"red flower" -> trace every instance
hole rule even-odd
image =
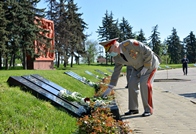
[[[86,98],[85,97],[84,102],[90,101],[90,98]]]

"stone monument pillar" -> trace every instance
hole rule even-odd
[[[38,57],[32,58],[29,56],[27,56],[27,68],[29,69],[44,70],[48,70],[53,69],[55,56],[54,49],[55,45],[54,36],[54,22],[50,20],[45,19],[41,19],[41,24],[42,22],[41,28],[42,28],[49,31],[49,33],[45,34],[45,36],[52,39],[50,43],[50,46],[48,47],[44,44],[37,41],[34,42],[35,50],[36,55],[38,55]]]

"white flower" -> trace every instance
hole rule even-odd
[[[82,77],[82,81],[84,81],[85,83],[86,79],[85,77],[84,77]]]
[[[96,100],[95,102],[95,106],[99,107],[100,106],[106,105],[104,101],[102,100]]]
[[[73,92],[71,95],[74,97],[80,96],[81,95],[77,92]]]
[[[58,96],[62,97],[65,93],[66,95],[66,90],[60,90],[58,94]]]
[[[89,85],[92,86],[96,83],[93,82],[89,82]]]
[[[81,98],[80,102],[81,104],[85,104],[85,101],[84,100],[85,98]]]

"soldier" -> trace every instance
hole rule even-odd
[[[102,97],[106,97],[117,83],[123,65],[132,66],[133,68],[131,76],[128,83],[128,87],[129,105],[128,104],[129,111],[124,114],[126,115],[139,114],[138,105],[138,96],[139,90],[138,83],[140,83],[140,89],[142,101],[143,102],[144,112],[141,116],[149,116],[153,114],[152,90],[152,82],[153,84],[155,74],[159,65],[159,60],[152,50],[149,47],[138,41],[133,39],[129,39],[124,41],[120,43],[116,40],[119,38],[115,38],[108,41],[99,43],[100,44],[105,48],[106,52],[109,52],[109,55],[113,57],[115,62],[114,72],[113,73],[111,77],[110,84],[108,85],[108,89],[103,93]]]

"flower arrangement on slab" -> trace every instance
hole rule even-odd
[[[99,88],[99,84],[91,81],[87,79],[84,77],[82,77],[81,81],[86,84],[87,84],[92,87],[94,87],[97,91]]]
[[[92,105],[95,107],[99,107],[108,105],[112,103],[113,102],[106,99],[104,99],[100,97],[91,97],[93,98],[84,97],[79,93],[77,92],[69,93],[68,94],[66,90],[61,90],[58,95],[59,97],[60,95],[60,97],[72,102],[76,102],[83,106],[87,107],[91,107],[89,106]]]
[[[112,134],[110,133],[117,134],[127,134],[132,132],[132,131],[127,124],[128,123],[119,120],[115,120],[111,111],[107,106],[108,105],[113,103],[114,97],[114,91],[111,92],[108,96],[108,98],[101,98],[102,93],[107,89],[107,85],[110,81],[110,76],[107,77],[103,78],[101,82],[98,84],[99,88],[100,89],[96,91],[95,97],[90,98],[82,96],[80,93],[76,92],[71,93],[67,93],[66,90],[62,90],[59,92],[59,96],[66,99],[70,101],[76,102],[85,107],[90,109],[91,110],[91,114],[82,116],[82,117],[78,119],[77,123],[78,127],[77,133],[80,134],[103,134],[101,133],[108,134]]]

